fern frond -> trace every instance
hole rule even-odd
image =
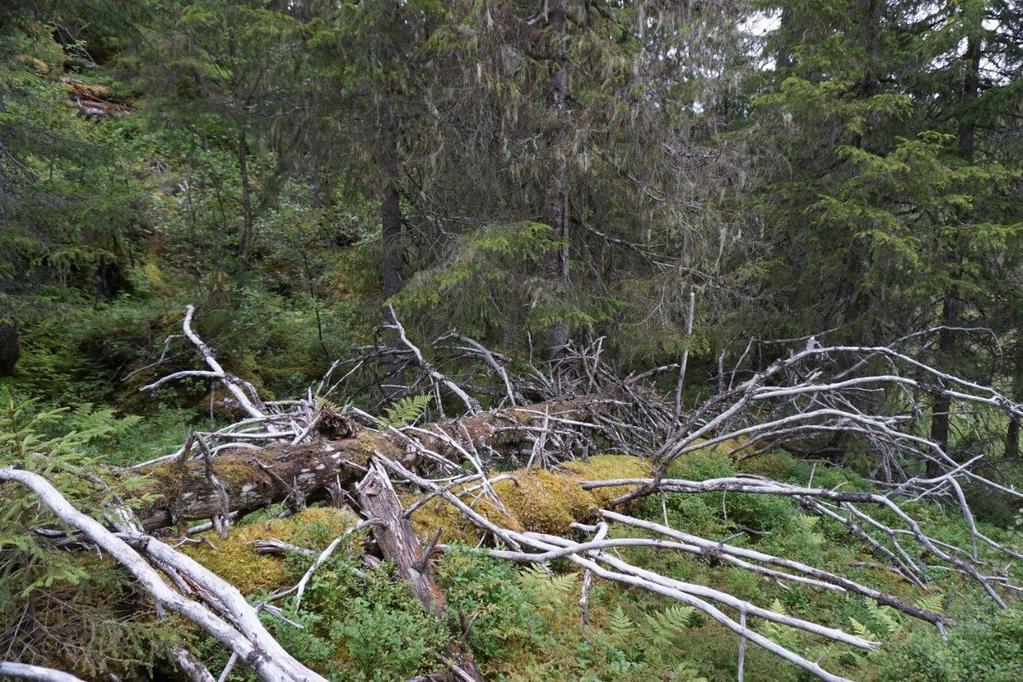
[[[851,616],[850,619],[851,628],[856,635],[865,639],[872,639],[874,635],[866,626]]]
[[[895,633],[902,627],[896,616],[896,612],[890,606],[879,606],[873,603],[869,603],[868,608],[874,621],[878,624],[880,631],[877,635],[889,635]]]
[[[398,428],[412,424],[422,417],[433,398],[428,394],[420,394],[405,397],[397,401],[387,408],[381,421],[391,427]]]
[[[695,612],[693,607],[686,605],[679,604],[670,606],[662,611],[658,611],[651,615],[647,615],[647,619],[649,626],[666,632],[681,633],[687,629]]]
[[[609,626],[612,636],[620,641],[629,637],[635,632],[635,625],[631,619],[626,615],[620,605],[610,614],[609,621]]]
[[[944,596],[940,593],[932,593],[919,598],[914,602],[919,608],[934,612],[940,612],[944,607]]]

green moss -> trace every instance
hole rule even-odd
[[[645,478],[651,475],[651,467],[648,461],[638,457],[606,454],[592,456],[585,461],[577,460],[563,464],[562,468],[580,480],[606,480],[626,478]],[[636,486],[612,486],[594,489],[589,491],[598,506],[604,507],[612,500],[633,490]]]
[[[441,529],[440,542],[472,545],[477,543],[480,532],[476,526],[464,516],[460,510],[442,497],[436,497],[419,508],[413,513],[411,519],[414,530],[419,538],[431,538],[437,529]],[[516,519],[510,515],[504,515],[487,500],[472,502],[470,506],[492,521],[512,530],[523,530]],[[408,506],[415,498],[410,496],[402,501]],[[451,491],[458,495],[459,488]]]
[[[668,470],[669,477],[696,480],[701,480],[731,476],[736,472],[735,464],[727,455],[728,449],[716,448],[702,448],[682,455],[672,463]]]
[[[463,498],[466,503],[492,521],[507,528],[557,534],[568,533],[572,523],[591,520],[598,508],[627,490],[628,486],[617,486],[591,491],[583,490],[579,482],[586,480],[645,477],[650,475],[650,466],[639,457],[608,455],[598,455],[585,462],[577,461],[564,464],[561,471],[552,472],[540,469],[523,469],[507,472],[508,478],[494,483],[493,488],[505,508],[505,514],[486,496],[481,495],[476,483],[451,489],[455,495],[471,489]],[[478,538],[479,532],[454,506],[438,497],[417,510],[412,516],[413,527],[421,537],[429,537],[440,527],[442,541],[474,544]],[[404,502],[411,504],[411,497]]]
[[[253,543],[258,540],[274,539],[310,548],[315,550],[354,525],[355,519],[348,513],[336,508],[313,507],[286,518],[237,526],[231,529],[227,538],[221,539],[211,532],[200,536],[203,542],[184,546],[185,552],[224,579],[232,583],[245,595],[260,590],[271,590],[287,585],[289,580],[282,560],[278,557],[257,554]]]
[[[494,489],[506,507],[525,529],[538,532],[561,534],[568,532],[571,523],[589,518],[596,510],[595,498],[580,487],[576,480],[567,476],[539,469],[512,471],[513,478],[494,484]]]

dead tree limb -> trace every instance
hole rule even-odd
[[[142,391],[151,391],[168,382],[183,377],[198,377],[216,379],[227,389],[246,413],[252,418],[264,418],[268,414],[253,385],[226,371],[217,360],[212,350],[190,327],[196,308],[192,305],[187,305],[182,327],[185,337],[193,344],[202,356],[205,363],[210,367],[210,371],[190,370],[175,372],[141,388]]]
[[[362,477],[374,452],[412,468],[426,460],[429,453],[433,462],[462,458],[458,448],[468,445],[498,452],[510,452],[529,446],[536,435],[533,429],[544,412],[569,420],[588,420],[596,412],[612,412],[620,406],[620,402],[601,396],[585,396],[526,408],[519,407],[481,413],[461,419],[433,424],[430,429],[417,431],[415,436],[394,429],[379,431],[364,429],[343,440],[319,440],[307,443],[276,442],[260,448],[226,449],[211,459],[211,468],[224,490],[212,484],[206,474],[204,461],[191,460],[180,464],[171,460],[132,472],[149,474],[153,482],[133,492],[136,497],[159,495],[155,501],[143,505],[137,512],[143,527],[149,531],[182,523],[224,515],[223,493],[227,494],[230,514],[245,514],[283,500],[298,491],[310,500],[326,494],[328,486],[353,484]]]
[[[65,672],[49,668],[15,662],[0,662],[0,678],[7,677],[18,679],[35,680],[39,682],[83,682],[79,678]]]
[[[216,682],[216,680],[207,668],[190,652],[181,645],[174,645],[172,649],[175,659],[179,667],[192,682]],[[237,656],[233,652],[232,656]]]
[[[432,577],[427,557],[407,518],[385,468],[374,460],[364,479],[358,484],[357,489],[363,511],[374,524],[372,531],[377,544],[385,558],[392,561],[399,576],[411,585],[415,596],[425,611],[443,619],[445,603],[445,593]],[[459,646],[457,642],[451,640],[446,646],[446,653],[460,672],[472,680],[481,681],[482,677],[477,670],[470,654]]]
[[[402,344],[411,352],[417,365],[424,370],[436,385],[442,385],[457,396],[463,403],[470,415],[478,413],[481,409],[479,402],[470,396],[456,383],[436,369],[432,364],[428,362],[420,349],[410,341],[394,310],[393,306],[387,306],[392,319],[392,324],[388,326],[396,331]]]
[[[159,607],[175,612],[197,625],[220,641],[252,667],[260,677],[268,682],[292,681],[297,682],[324,681],[322,677],[307,668],[284,650],[264,628],[255,612],[236,588],[213,574],[195,561],[148,536],[138,535],[123,538],[111,532],[96,520],[79,511],[41,475],[8,467],[0,469],[0,480],[19,482],[31,489],[48,508],[64,523],[82,533],[131,573]],[[185,596],[165,583],[157,571],[141,555],[148,555],[161,565],[172,567],[205,594],[209,607]]]

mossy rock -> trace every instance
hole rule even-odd
[[[245,595],[260,590],[273,590],[290,584],[280,557],[256,554],[254,543],[258,540],[277,540],[294,544],[317,551],[323,547],[311,546],[310,542],[324,545],[353,526],[357,522],[351,513],[328,507],[312,507],[290,517],[232,527],[227,538],[223,539],[212,533],[203,533],[201,543],[188,545],[183,549],[186,553],[225,580],[233,584]]]

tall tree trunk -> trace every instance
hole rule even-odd
[[[864,10],[865,14],[864,21],[864,44],[866,55],[865,73],[862,85],[862,95],[869,97],[876,94],[879,85],[878,70],[880,39],[880,25],[884,1],[880,0],[867,0]]]
[[[958,322],[960,310],[956,287],[950,285],[943,296],[941,322],[943,328],[939,331],[938,346],[938,353],[947,365],[955,350],[955,332],[947,328],[955,326]],[[932,412],[930,430],[930,439],[939,445],[943,450],[947,452],[949,442],[951,401],[946,394],[935,395],[932,404]],[[937,463],[929,461],[927,469],[928,476],[934,477],[941,474],[941,468]]]
[[[792,46],[798,42],[794,35],[795,28],[794,13],[790,6],[787,4],[783,7],[780,19],[780,23],[779,40],[776,52],[776,68],[781,72],[785,72],[792,66]]]
[[[400,196],[398,186],[398,166],[397,127],[390,95],[384,95],[380,103],[377,160],[383,179],[380,198],[380,212],[382,255],[381,269],[383,298],[389,299],[401,291],[404,285],[405,273],[404,251],[405,239],[400,206]],[[389,400],[400,396],[403,390],[404,377],[398,367],[399,363],[391,363],[388,376],[383,380],[381,387],[384,397]],[[397,351],[402,344],[395,338],[390,338],[385,342],[390,349]]]
[[[972,161],[974,155],[975,143],[976,124],[972,107],[979,93],[979,72],[982,53],[981,36],[976,32],[969,36],[964,57],[967,63],[962,90],[962,110],[960,114],[957,137],[959,156],[966,161]]]
[[[544,221],[553,228],[557,237],[562,243],[548,258],[548,276],[559,299],[567,292],[569,285],[569,236],[567,186],[567,131],[565,118],[567,84],[565,39],[566,27],[566,0],[554,0],[550,6],[550,28],[556,42],[549,58],[550,88],[548,95],[548,114],[553,126],[549,149],[550,169],[543,213]],[[568,343],[570,331],[567,321],[557,321],[548,328],[545,341],[545,353],[548,358],[556,356]]]
[[[20,356],[20,343],[18,330],[14,323],[13,319],[6,321],[1,313],[0,316],[0,377],[5,377],[13,375],[15,366]],[[0,313],[4,311],[1,306],[0,308]]]
[[[243,128],[238,134],[237,145],[237,153],[241,187],[241,199],[243,214],[243,226],[238,255],[242,261],[247,261],[250,256],[253,243],[254,221],[251,199],[251,184],[248,170],[247,157],[247,146],[245,132]]]
[[[398,188],[397,129],[391,99],[386,95],[381,101],[379,115],[378,161],[383,177],[380,202],[380,217],[382,233],[382,290],[384,298],[390,298],[399,292],[404,284],[404,233],[400,209],[400,197]]]
[[[972,161],[975,149],[975,138],[976,126],[971,106],[978,96],[979,84],[979,71],[982,51],[978,25],[968,38],[966,51],[963,57],[967,64],[961,91],[961,108],[957,139],[958,155],[966,162]],[[951,364],[956,354],[956,334],[947,328],[959,325],[962,309],[957,281],[961,275],[961,262],[963,246],[958,236],[953,239],[945,258],[950,267],[951,281],[943,294],[941,323],[944,328],[939,332],[938,351],[940,357],[946,366]],[[946,395],[936,396],[933,402],[930,435],[931,439],[947,451],[949,439],[951,402]],[[928,474],[935,475],[939,467],[932,463],[928,465]]]
[[[1004,456],[1006,460],[1018,461],[1020,456],[1020,418],[1016,415],[1010,415],[1010,419],[1007,427]],[[1023,402],[1023,340],[1018,340],[1016,345],[1017,349],[1011,396],[1015,402]]]

